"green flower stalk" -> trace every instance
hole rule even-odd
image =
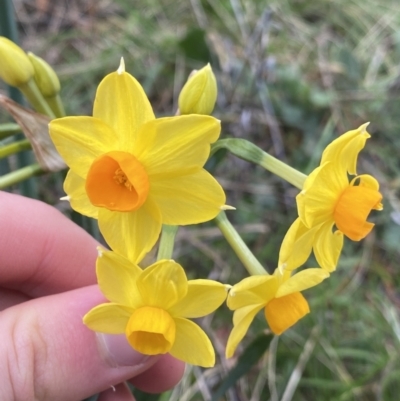
[[[283,162],[270,155],[252,143],[244,139],[234,138],[220,140],[213,144],[211,150],[211,155],[222,149],[226,149],[236,156],[242,159],[259,165],[285,180],[296,187],[302,189],[307,176]]]
[[[53,69],[46,61],[32,53],[33,52],[28,52],[28,57],[34,68],[35,74],[34,79],[41,93],[57,117],[61,117],[65,115],[64,108],[59,96],[60,88],[60,83],[57,75]]]
[[[25,139],[23,140],[17,141],[4,146],[0,147],[0,159],[7,157],[12,154],[14,154],[22,151],[31,149],[31,145],[29,141],[30,140]]]
[[[158,253],[157,258],[158,261],[164,259],[172,259],[172,257],[174,246],[175,237],[179,227],[174,225],[163,225],[161,235]]]
[[[224,211],[221,211],[215,220],[217,225],[227,241],[235,253],[241,261],[247,270],[251,275],[261,275],[268,274],[264,268],[247,246],[241,237],[236,230],[229,221]]]
[[[21,133],[21,128],[18,124],[12,123],[5,123],[0,125],[0,140],[14,135],[17,134]]]
[[[214,108],[217,97],[217,85],[215,76],[209,63],[205,67],[199,70],[194,70],[190,75],[179,96],[179,110],[181,115],[190,114],[197,114],[210,115]]]
[[[40,91],[34,79],[35,71],[33,66],[27,54],[17,45],[5,37],[0,37],[0,78],[9,85],[16,87],[22,92],[34,109],[40,113],[47,115],[51,118],[55,118],[55,114],[49,106]]]
[[[0,177],[0,190],[4,189],[12,185],[19,183],[44,172],[43,168],[39,164],[35,163],[35,164],[30,165],[17,170],[7,174]]]

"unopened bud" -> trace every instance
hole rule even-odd
[[[217,86],[216,79],[209,63],[205,67],[191,74],[188,80],[184,86],[179,96],[179,109],[181,115],[188,114],[195,114],[210,115],[214,108],[217,97]]]
[[[5,37],[0,37],[0,78],[10,85],[16,87],[18,87],[27,83],[31,80],[34,74],[34,69],[26,53],[17,45]]]
[[[34,76],[35,81],[40,91],[45,98],[51,98],[57,95],[60,91],[60,83],[57,75],[53,69],[46,61],[32,53],[28,51],[28,57],[34,68],[35,75]]]

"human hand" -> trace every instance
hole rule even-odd
[[[0,191],[0,347],[0,399],[6,401],[38,400],[43,401],[79,401],[101,391],[98,401],[126,401],[134,399],[124,382],[128,380],[139,389],[155,393],[165,391],[178,383],[184,371],[184,364],[167,354],[153,357],[139,354],[130,347],[124,337],[97,334],[83,325],[82,318],[92,307],[105,301],[96,284],[95,261],[97,256],[96,241],[55,209],[41,202]]]

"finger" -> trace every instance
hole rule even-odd
[[[1,256],[0,273],[0,286],[20,291],[31,297],[36,297],[69,290],[96,283],[95,270],[95,262],[97,255],[97,242],[82,229],[69,220],[54,208],[41,202],[5,192],[0,192],[0,223],[5,229],[0,230],[0,252]]]
[[[149,369],[129,380],[135,387],[142,391],[149,393],[160,393],[168,390],[174,387],[181,380],[184,373],[185,367],[184,363],[175,359],[170,354],[165,354],[160,357],[154,365],[149,368]],[[164,374],[169,371],[168,375]]]
[[[100,394],[97,400],[98,401],[136,401],[127,385],[124,383],[122,383],[118,385],[107,390]]]
[[[30,298],[23,294],[17,291],[13,290],[4,289],[0,288],[0,311],[1,311],[7,308],[29,300]]]
[[[101,392],[139,374],[156,362],[157,358],[143,355],[133,351],[123,335],[120,342],[107,343],[107,337],[100,337],[83,325],[82,317],[92,307],[105,301],[97,286],[91,286],[56,295],[35,299],[7,309],[0,314],[0,330],[1,334],[0,351],[0,400],[8,400],[75,401],[81,400],[93,394]],[[159,372],[168,376],[170,372]]]

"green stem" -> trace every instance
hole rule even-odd
[[[22,151],[31,149],[31,145],[29,141],[26,139],[20,141],[14,142],[5,146],[1,147],[0,148],[0,159],[19,152]]]
[[[18,42],[18,31],[15,19],[15,14],[14,5],[12,0],[2,0],[0,3],[0,34],[8,38],[17,44]],[[21,194],[31,198],[38,198],[38,192],[36,183],[34,179],[30,179],[21,183],[20,188]],[[18,165],[26,166],[31,164],[33,161],[33,155],[29,152],[22,152],[17,155]],[[23,104],[23,97],[21,92],[16,88],[9,86],[9,94],[10,98],[20,104]],[[0,175],[9,171],[8,163],[3,160],[0,160]],[[23,134],[17,136],[16,140],[20,140],[24,139]]]
[[[19,169],[13,172],[7,174],[0,177],[0,189],[4,189],[10,186],[18,183],[39,174],[45,171],[41,168],[39,164],[32,164],[32,165]]]
[[[247,246],[241,237],[236,230],[232,225],[227,218],[226,214],[222,211],[218,215],[215,220],[217,225],[221,231],[225,238],[232,248],[247,270],[251,275],[263,275],[268,274],[264,268],[257,259]]]
[[[295,169],[272,156],[265,152],[263,152],[263,157],[258,164],[271,172],[284,179],[291,184],[301,190],[303,189],[303,185],[307,177],[308,176]]]
[[[65,114],[65,110],[63,104],[59,95],[57,95],[51,98],[45,98],[49,106],[50,106],[56,117],[63,117],[67,114]]]
[[[21,128],[18,124],[12,123],[3,123],[5,124],[0,124],[0,140],[16,134],[21,133]]]
[[[224,148],[228,150],[236,156],[242,159],[259,165],[287,181],[296,187],[302,190],[304,182],[307,177],[306,175],[293,168],[265,152],[257,146],[247,140],[239,138],[229,138],[227,139],[219,140],[211,146],[211,155]]]
[[[175,237],[179,227],[171,225],[163,225],[161,236],[158,253],[157,260],[166,259],[171,259],[172,257],[174,246]]]
[[[41,93],[36,84],[33,77],[29,82],[18,87],[18,89],[22,92],[34,109],[38,112],[46,115],[53,119],[57,118]]]

